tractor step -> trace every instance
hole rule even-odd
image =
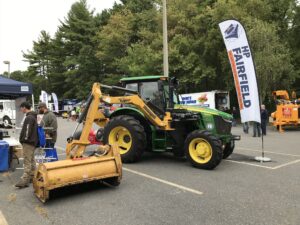
[[[164,148],[166,144],[165,141],[167,140],[160,138],[156,138],[158,139],[154,139],[153,143],[154,149],[159,149],[158,151],[161,151],[160,149],[164,149],[162,150],[163,151],[165,151]],[[155,151],[157,150],[153,150]]]
[[[156,152],[166,152],[166,149],[157,149],[155,148],[151,151]]]

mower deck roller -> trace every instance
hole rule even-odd
[[[122,176],[122,165],[120,156],[119,151],[116,146],[112,147],[107,146],[108,151],[107,151],[106,155],[97,156],[93,156],[85,158],[68,159],[55,162],[40,164],[35,172],[35,176],[33,182],[34,192],[39,199],[43,202],[46,202],[49,197],[49,192],[52,190],[63,187],[97,180],[104,180],[108,179],[113,185],[117,185],[120,181]]]

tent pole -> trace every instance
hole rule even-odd
[[[34,100],[34,95],[32,93],[32,107],[33,111],[35,111]]]

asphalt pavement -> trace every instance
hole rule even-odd
[[[214,225],[251,224],[298,225],[300,220],[300,157],[299,138],[300,130],[291,129],[279,134],[273,127],[268,127],[268,134],[264,138],[264,145],[265,155],[271,158],[272,162],[265,163],[255,162],[253,158],[261,155],[262,142],[260,138],[255,138],[250,134],[242,134],[242,126],[233,127],[233,133],[241,135],[243,140],[236,142],[236,148],[232,156],[225,160],[213,171],[200,170],[192,167],[183,159],[174,158],[171,154],[165,153],[160,154],[146,153],[141,162],[123,165],[123,178],[120,186],[113,188],[97,182],[62,189],[51,193],[51,199],[44,205],[34,196],[32,187],[20,190],[13,186],[18,180],[22,173],[22,165],[18,165],[17,171],[0,174],[0,224],[6,221],[9,225],[30,224],[70,224],[74,225],[89,224],[137,225],[184,224]],[[66,143],[66,139],[72,132],[77,123],[60,119],[57,146],[60,158],[64,158],[64,150]]]

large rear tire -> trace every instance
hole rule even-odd
[[[235,147],[235,143],[233,139],[232,142],[231,140],[228,144],[227,142],[223,151],[223,159],[226,159],[227,158],[232,154]]]
[[[104,143],[112,144],[117,143],[119,147],[121,156],[122,162],[127,163],[132,163],[140,160],[144,151],[147,146],[146,135],[143,127],[138,120],[130,116],[122,115],[123,116],[118,116],[111,119],[105,127],[104,129],[104,133],[103,137]]]
[[[193,166],[198,168],[211,170],[215,168],[221,161],[223,156],[223,153],[221,145],[221,141],[213,135],[207,131],[195,130],[188,135],[185,141],[184,147],[187,158]]]

